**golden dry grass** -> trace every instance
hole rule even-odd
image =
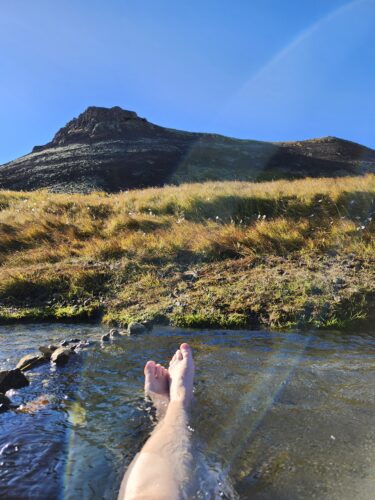
[[[53,300],[69,306],[71,300],[97,300],[102,292],[104,303],[114,297],[122,304],[127,296],[120,288],[126,283],[134,283],[134,294],[141,294],[142,287],[148,289],[155,305],[159,290],[165,298],[168,294],[166,280],[156,278],[155,272],[171,267],[186,269],[193,266],[203,266],[230,260],[269,258],[296,259],[300,262],[329,255],[349,255],[362,259],[372,259],[375,248],[375,175],[329,179],[310,179],[259,183],[237,182],[214,182],[138,190],[110,195],[105,193],[79,194],[53,194],[43,191],[29,193],[0,191],[0,300],[8,304],[29,304],[35,298],[41,303]],[[95,279],[101,285],[95,288]],[[147,280],[154,283],[146,287]]]
[[[311,179],[262,183],[232,182],[197,184],[141,190],[113,195],[98,193],[87,195],[73,195],[53,194],[44,191],[28,193],[0,192],[0,259],[4,266],[57,262],[76,257],[82,257],[103,260],[125,256],[141,260],[160,259],[164,261],[186,256],[204,259],[268,252],[283,253],[299,250],[326,250],[330,247],[349,248],[353,252],[358,244],[362,252],[373,251],[373,224],[370,218],[374,209],[375,175],[363,177],[328,179]]]

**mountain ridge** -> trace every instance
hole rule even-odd
[[[213,133],[191,132],[162,127],[138,116],[136,112],[125,110],[117,106],[110,108],[91,106],[58,130],[50,142],[33,148],[32,152],[0,166],[0,188],[12,190],[33,190],[43,188],[57,192],[80,192],[101,191],[114,192],[136,188],[215,180],[234,180],[257,181],[285,178],[290,179],[306,177],[331,177],[349,175],[359,175],[375,171],[375,150],[347,140],[330,136],[300,141],[272,142],[233,138]]]

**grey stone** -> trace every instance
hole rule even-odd
[[[71,344],[76,344],[80,342],[82,340],[78,338],[69,338],[71,339],[66,339],[61,342],[60,341],[60,346],[65,347],[69,346]]]
[[[85,341],[83,340],[74,346],[74,350],[78,350],[87,348],[92,346],[95,345],[95,342],[91,340]]]
[[[64,347],[60,347],[53,352],[51,356],[51,362],[54,363],[59,366],[65,365],[69,360],[72,354],[72,350],[69,348]]]
[[[42,353],[46,360],[49,360],[52,354],[56,349],[57,351],[57,347],[53,345],[50,345],[46,346],[41,346],[39,347],[39,351]]]

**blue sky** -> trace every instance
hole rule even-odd
[[[375,0],[344,1],[340,0],[188,0],[0,0],[0,164],[26,153],[35,145],[48,142],[59,128],[90,105],[107,106],[117,105],[134,111],[153,122],[170,127],[196,131],[211,131],[231,136],[264,140],[293,140],[328,135],[343,137],[375,148],[374,124],[375,118]]]

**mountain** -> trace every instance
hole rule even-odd
[[[89,107],[57,132],[52,141],[43,146],[35,146],[31,153],[0,166],[0,188],[14,190],[32,190],[44,188],[57,192],[88,192],[94,190],[113,192],[135,188],[211,180],[266,180],[283,178],[322,177],[357,175],[375,171],[375,151],[355,143],[333,137],[291,142],[276,143],[236,139],[215,134],[186,132],[162,127],[151,123],[134,112],[116,108]]]

